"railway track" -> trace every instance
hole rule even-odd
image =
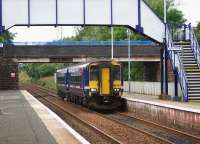
[[[200,137],[195,135],[190,134],[176,129],[170,128],[166,126],[161,125],[156,123],[145,120],[141,118],[136,117],[132,115],[129,113],[118,113],[119,115],[129,118],[133,121],[139,121],[143,123],[144,124],[154,127],[159,128],[161,130],[163,130],[167,132],[168,133],[177,135],[183,139],[183,138],[187,139],[191,139],[192,141],[200,143]],[[178,143],[177,140],[176,143]]]
[[[97,134],[106,139],[106,142],[105,143],[117,144],[121,144],[121,142],[120,142],[111,136],[107,134],[99,129],[95,127],[90,123],[86,121],[81,119],[75,114],[65,109],[60,105],[48,99],[46,94],[49,94],[49,92],[45,93],[43,92],[47,90],[47,89],[40,87],[36,88],[30,87],[32,88],[28,88],[28,91],[35,95],[36,95],[44,100],[49,104],[55,108],[60,110],[66,114],[69,115],[75,119],[79,121],[78,122],[92,130],[93,132]],[[49,95],[55,97],[60,98],[58,97],[54,94],[51,94],[53,95]],[[40,91],[37,90],[39,89]]]
[[[112,114],[105,116],[112,120],[123,124],[133,128],[133,129],[137,129],[137,130],[142,132],[153,137],[155,137],[167,143],[176,144],[199,144],[200,142],[200,137],[186,133],[181,131],[164,126],[151,122],[135,117],[127,113],[115,113],[117,114]]]
[[[182,144],[199,143],[200,139],[199,137],[188,134],[180,131],[150,122],[135,117],[130,115],[129,113],[124,113],[104,114],[100,114],[96,112],[92,112],[93,114],[98,115],[103,118],[109,119],[111,121],[121,126],[125,129],[139,132],[157,141],[156,143],[161,143],[178,144]],[[35,89],[33,93],[38,94],[37,90],[39,89],[40,92],[43,93],[41,97],[56,107],[64,111],[66,111],[66,113],[70,113],[71,116],[81,119],[80,118],[72,112],[70,112],[57,103],[52,101],[59,98],[54,91],[49,92],[48,89],[42,88],[43,87],[38,87],[33,89]],[[107,140],[113,141],[110,143],[130,143],[130,141],[124,142],[126,141],[119,140],[121,139],[117,137],[112,134],[107,135],[105,131],[98,128],[92,123],[88,123],[99,132],[96,133],[103,133],[102,136],[107,137]],[[87,122],[89,122],[83,118],[81,118],[82,123]],[[75,106],[78,107],[82,110],[83,108],[84,107]],[[87,110],[85,111],[89,111],[91,110]],[[50,96],[51,98],[48,97]]]

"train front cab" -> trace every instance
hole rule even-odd
[[[121,106],[121,97],[123,90],[122,85],[123,87],[123,82],[121,77],[122,69],[120,64],[114,62],[110,63],[107,62],[103,63],[95,63],[90,65],[89,68],[89,85],[90,89],[89,96],[90,98],[89,105],[98,109],[115,109]]]

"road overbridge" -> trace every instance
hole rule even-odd
[[[107,60],[111,58],[111,42],[66,42],[62,43],[8,43],[3,45],[2,52],[3,57],[8,58],[13,58],[19,62],[52,62],[79,62],[95,60],[103,60],[107,59]],[[154,43],[150,41],[142,41],[138,42],[133,40],[130,44],[130,51],[131,61],[144,61],[149,62],[156,61],[160,61],[160,54],[161,46]],[[119,61],[123,62],[128,61],[128,42],[114,42],[114,58]]]

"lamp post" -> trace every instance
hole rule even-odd
[[[114,29],[112,25],[111,30],[111,60],[113,60],[114,56]]]
[[[164,36],[165,42],[164,40],[165,44],[164,57],[165,64],[164,67],[164,75],[165,89],[165,94],[168,95],[168,62],[167,55],[168,57],[167,51],[168,49],[166,44],[167,40],[167,0],[164,0],[164,17],[165,31],[165,38]]]
[[[164,0],[164,22],[166,25],[167,21],[167,7],[166,0]]]
[[[128,44],[128,79],[129,89],[129,93],[131,93],[131,62],[130,57],[131,59],[130,51],[131,53],[130,48],[131,45],[130,40],[130,31],[128,28],[127,30]]]

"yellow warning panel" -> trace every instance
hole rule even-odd
[[[109,95],[110,93],[110,69],[108,68],[102,68],[101,74],[103,75],[101,75],[102,79],[102,83],[101,87],[103,87],[101,89],[102,95]]]

